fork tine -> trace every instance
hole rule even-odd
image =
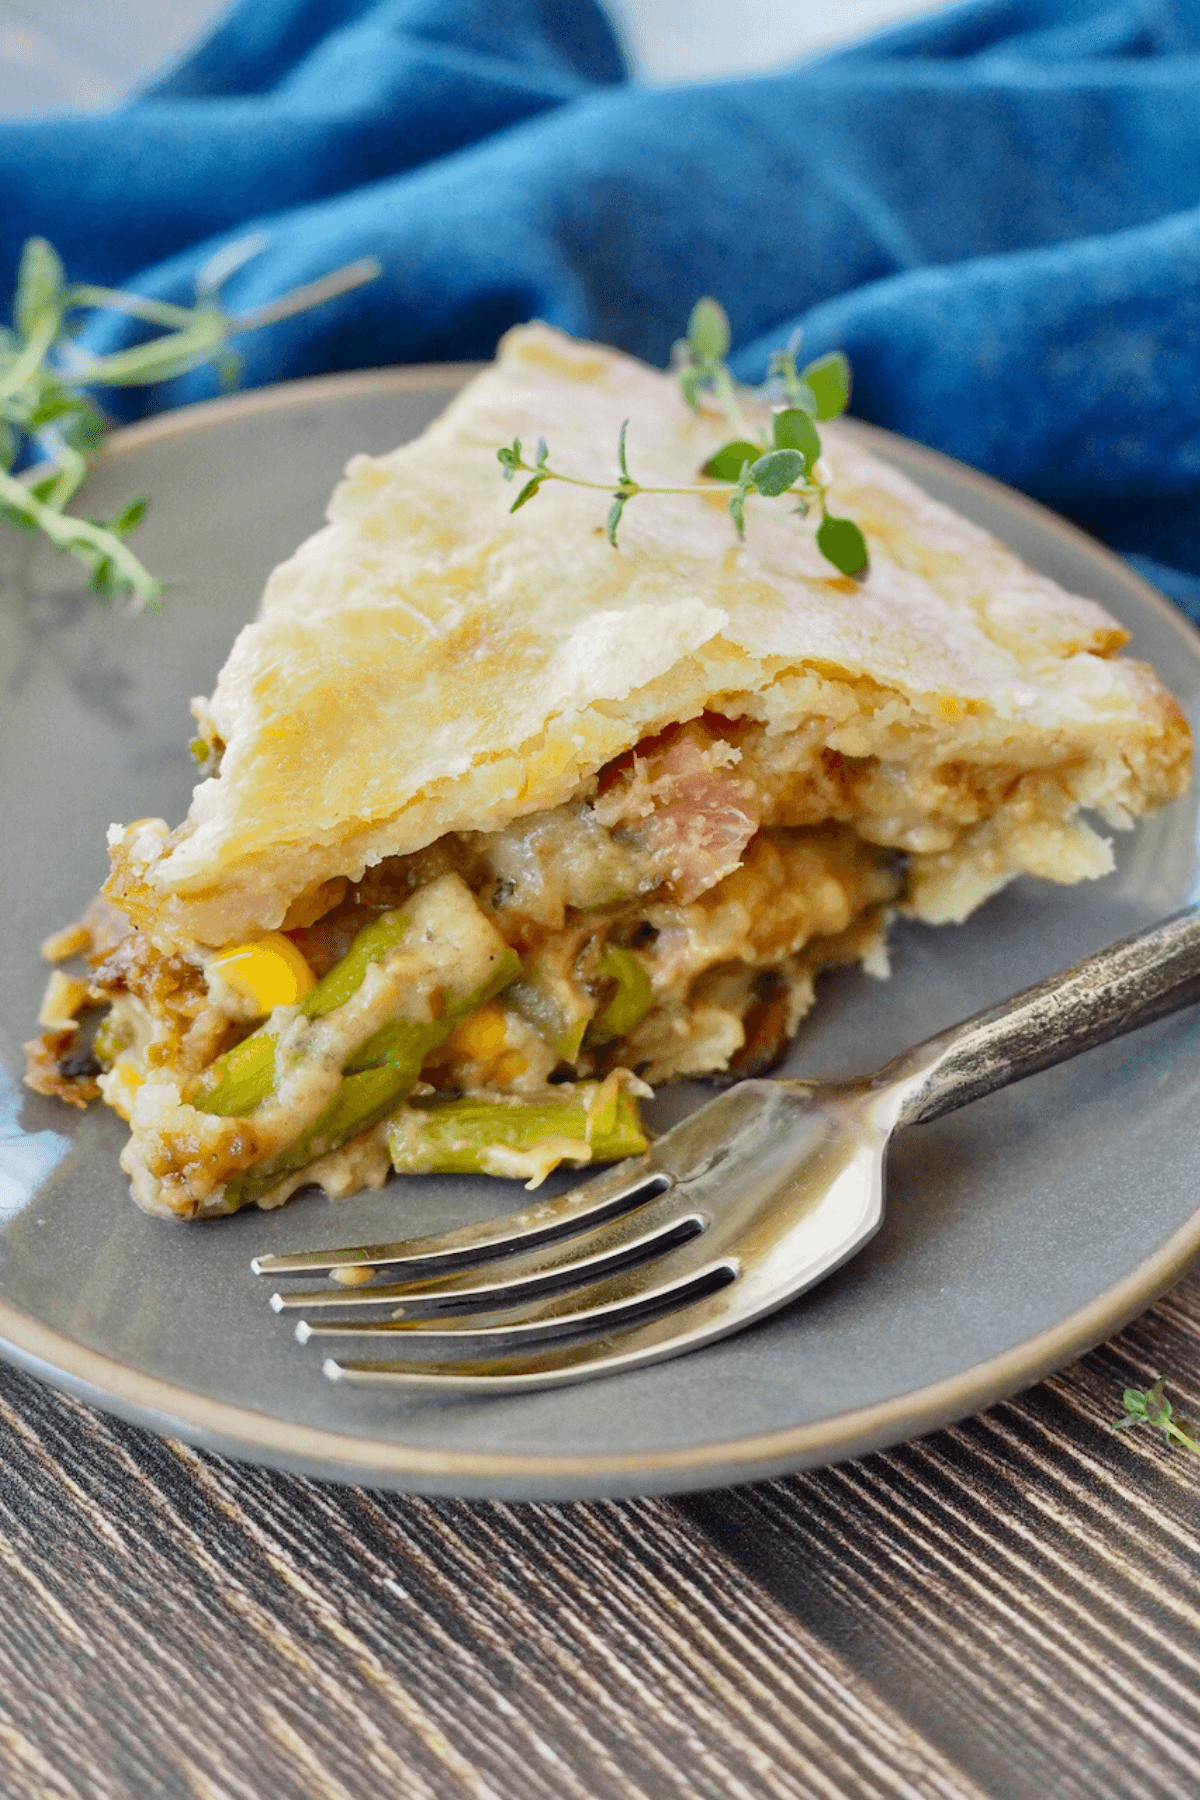
[[[343,1268],[397,1265],[432,1274],[470,1263],[495,1259],[578,1233],[667,1192],[674,1179],[645,1155],[625,1162],[575,1188],[523,1210],[445,1234],[390,1243],[312,1251],[260,1255],[251,1259],[252,1272],[261,1275],[319,1273]]]
[[[391,1391],[399,1397],[488,1396],[552,1388],[642,1367],[689,1351],[741,1329],[768,1308],[739,1304],[743,1283],[727,1281],[709,1293],[683,1300],[677,1309],[660,1311],[656,1316],[612,1322],[602,1336],[569,1339],[510,1355],[393,1361],[327,1357],[322,1371],[329,1380]]]
[[[557,1241],[503,1265],[503,1273],[492,1280],[481,1280],[479,1270],[351,1289],[332,1287],[315,1290],[277,1292],[270,1297],[273,1311],[308,1311],[316,1308],[359,1309],[403,1301],[402,1313],[423,1317],[457,1311],[483,1311],[511,1305],[569,1287],[576,1287],[673,1249],[702,1232],[709,1221],[706,1213],[694,1211],[653,1218],[650,1230],[632,1229],[642,1222],[640,1213],[592,1229],[581,1243],[579,1236]]]
[[[556,1307],[548,1307],[538,1316],[484,1324],[473,1318],[432,1324],[401,1319],[316,1323],[300,1320],[295,1330],[299,1342],[325,1336],[388,1337],[406,1333],[424,1342],[430,1341],[534,1344],[591,1329],[612,1328],[668,1307],[677,1308],[737,1279],[739,1264],[729,1257],[722,1257],[655,1284],[596,1300],[575,1294]],[[614,1283],[605,1283],[599,1291],[606,1296],[612,1293]]]

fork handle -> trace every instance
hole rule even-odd
[[[880,1072],[879,1082],[898,1082],[907,1089],[897,1124],[922,1123],[1200,1000],[1200,906],[1194,906],[1150,928],[1112,944],[1046,980],[953,1027],[900,1056]]]

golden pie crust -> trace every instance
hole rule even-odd
[[[239,634],[211,699],[195,703],[205,736],[219,749],[219,771],[198,785],[185,823],[112,828],[110,897],[166,952],[223,944],[277,927],[325,885],[455,832],[488,832],[577,796],[599,769],[664,727],[708,711],[763,723],[772,742],[803,741],[846,765],[866,797],[849,803],[873,843],[895,842],[912,856],[911,906],[926,918],[958,917],[1021,868],[1071,881],[1109,867],[1107,846],[1076,815],[1087,808],[1118,827],[1178,794],[1187,778],[1191,741],[1178,707],[1149,667],[1115,655],[1127,634],[1100,607],[1033,571],[982,530],[937,503],[831,423],[822,429],[835,474],[830,504],[864,528],[872,562],[864,580],[835,576],[785,502],[750,499],[745,542],[738,542],[721,496],[642,497],[628,506],[615,552],[602,531],[605,496],[551,482],[515,516],[494,452],[502,442],[548,440],[554,466],[602,482],[613,479],[618,428],[627,418],[630,468],[642,482],[687,484],[730,432],[721,418],[687,410],[673,378],[617,353],[533,324],[508,333],[495,364],[471,382],[421,438],[383,457],[356,456],[329,504],[328,523],[270,576],[257,618]],[[946,831],[947,793],[954,787],[993,794],[991,815]],[[919,818],[942,820],[922,848]]]

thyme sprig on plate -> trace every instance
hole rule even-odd
[[[722,488],[728,491],[728,507],[739,537],[745,536],[745,504],[751,495],[794,498],[796,514],[820,513],[815,542],[824,557],[844,575],[856,575],[866,570],[869,555],[859,526],[828,511],[826,496],[831,478],[815,422],[844,412],[850,392],[849,364],[839,352],[796,370],[796,340],[773,359],[762,389],[740,390],[724,360],[730,344],[729,321],[718,303],[706,297],[693,308],[686,338],[675,346],[674,359],[684,400],[696,411],[706,397],[715,403],[736,435],[703,465],[701,482],[672,487],[636,481],[629,472],[626,453],[627,419],[619,429],[616,483],[590,481],[550,466],[547,442],[540,438],[533,463],[525,459],[520,438],[496,451],[508,482],[519,473],[529,475],[509,510],[513,513],[533,499],[548,480],[613,494],[606,529],[609,542],[617,548],[617,530],[629,500],[642,495],[707,495]],[[744,402],[766,402],[771,408],[770,436],[750,424]]]
[[[1160,1377],[1150,1389],[1127,1388],[1122,1395],[1126,1414],[1113,1425],[1112,1429],[1121,1430],[1144,1424],[1160,1432],[1168,1445],[1177,1444],[1200,1455],[1200,1442],[1196,1435],[1196,1427],[1187,1419],[1175,1414],[1173,1406],[1164,1393],[1165,1379]]]
[[[92,589],[104,598],[130,597],[137,608],[158,603],[163,589],[125,542],[144,516],[149,501],[133,499],[108,519],[82,518],[66,512],[109,428],[88,388],[154,384],[215,360],[225,387],[238,383],[241,365],[230,339],[326,301],[378,275],[379,263],[365,258],[293,291],[250,314],[234,315],[219,303],[221,283],[267,244],[261,233],[220,251],[199,273],[195,306],[186,307],[89,284],[68,284],[58,255],[44,238],[27,240],[20,262],[11,329],[0,328],[0,516],[26,532],[40,531],[56,551],[73,554],[87,569]],[[103,357],[86,357],[74,341],[86,312],[114,309],[160,330],[144,342]],[[27,478],[19,479],[12,470],[27,459],[35,465]]]

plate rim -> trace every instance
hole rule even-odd
[[[1116,1332],[1177,1280],[1200,1253],[1200,1206],[1157,1250],[1095,1298],[1038,1334],[936,1383],[813,1423],[683,1448],[587,1455],[446,1450],[300,1425],[189,1389],[87,1347],[0,1298],[0,1356],[105,1412],[223,1455],[349,1483],[471,1498],[555,1500],[679,1491],[746,1482],[857,1456],[955,1422],[1037,1382]],[[457,388],[485,364],[450,363],[364,370],[302,378],[183,407],[116,430],[106,442],[105,460],[235,420],[292,410],[333,398]],[[1032,499],[936,450],[857,419],[841,424],[866,446],[899,457],[908,467],[946,474],[1022,516],[1122,581],[1200,656],[1200,631],[1149,582],[1095,539]]]

